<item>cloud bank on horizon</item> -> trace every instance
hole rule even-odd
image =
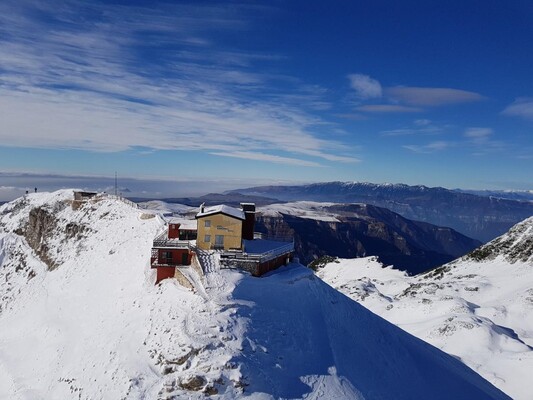
[[[287,4],[204,2],[129,2],[65,0],[42,2],[31,0],[6,0],[0,4],[0,101],[2,120],[0,131],[0,170],[48,173],[102,174],[118,169],[123,175],[205,179],[214,176],[237,176],[247,179],[398,181],[442,186],[490,187],[512,175],[508,186],[533,187],[533,178],[522,171],[533,153],[533,89],[526,66],[533,66],[533,56],[519,49],[529,43],[523,32],[533,33],[533,9],[517,1],[505,5],[451,4],[441,9],[424,6],[355,3],[325,7],[321,2]],[[440,27],[414,22],[433,21],[439,17]],[[517,16],[512,23],[501,19],[501,15]],[[476,5],[486,8],[483,17],[476,13]],[[470,25],[459,25],[459,13]],[[505,160],[497,170],[493,159]],[[492,23],[493,30],[487,33],[484,25]]]

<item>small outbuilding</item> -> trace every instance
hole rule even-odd
[[[74,191],[74,200],[77,201],[85,201],[97,196],[98,193],[96,192],[78,191]]]
[[[195,221],[174,219],[169,221],[167,231],[160,234],[154,239],[151,254],[151,268],[155,268],[157,272],[156,284],[162,280],[175,276],[176,268],[180,266],[187,266],[191,264],[193,253],[192,249],[196,238],[196,227]]]

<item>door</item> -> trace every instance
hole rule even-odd
[[[224,236],[222,235],[215,235],[215,248],[224,248]]]

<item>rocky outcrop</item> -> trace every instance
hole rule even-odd
[[[57,249],[55,253],[51,252],[50,240],[53,238],[58,238],[62,241],[71,240],[79,240],[83,238],[89,230],[87,226],[71,222],[62,221],[57,215],[63,208],[67,207],[67,203],[58,203],[54,209],[50,209],[45,207],[37,207],[30,210],[26,224],[18,228],[15,233],[24,237],[30,246],[41,260],[47,265],[49,270],[55,269],[58,265],[56,257]]]
[[[492,260],[499,256],[503,256],[508,262],[513,263],[520,261],[533,264],[533,216],[510,229],[509,232],[497,238],[468,254],[465,258],[477,261]]]
[[[49,246],[47,242],[47,238],[55,234],[59,223],[52,213],[41,207],[31,209],[27,225],[19,232],[25,237],[28,243],[42,261],[48,266],[49,270],[55,269],[57,265],[49,251]]]
[[[413,274],[419,273],[450,261],[471,251],[482,243],[465,236],[449,228],[438,227],[430,224],[409,220],[386,209],[360,204],[339,205],[324,206],[323,211],[336,216],[337,221],[322,221],[281,213],[277,216],[257,215],[256,230],[275,236],[294,235],[296,252],[301,262],[307,264],[316,259],[325,255],[347,258],[378,256],[382,262]]]

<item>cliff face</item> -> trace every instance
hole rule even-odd
[[[288,207],[286,211],[274,214],[265,207],[266,212],[257,216],[256,229],[275,236],[294,235],[296,252],[302,263],[306,264],[319,257],[326,255],[348,258],[371,256],[378,256],[382,262],[413,274],[441,265],[467,253],[482,243],[466,237],[451,229],[409,220],[383,208],[359,204],[329,205],[320,208],[324,215],[334,215],[336,218],[311,218],[300,215]]]
[[[61,249],[56,247],[57,243],[64,243],[68,241],[77,243],[82,247],[82,242],[87,233],[91,230],[88,225],[65,219],[62,214],[71,204],[67,201],[54,203],[53,207],[47,206],[39,206],[31,208],[26,218],[22,219],[20,225],[12,232],[24,237],[31,248],[36,254],[42,262],[46,264],[49,270],[55,269],[59,264],[61,257]]]
[[[533,216],[516,225],[505,234],[495,239],[483,246],[473,251],[464,258],[465,260],[484,261],[489,261],[501,256],[508,262],[512,264],[518,262],[533,264]]]

